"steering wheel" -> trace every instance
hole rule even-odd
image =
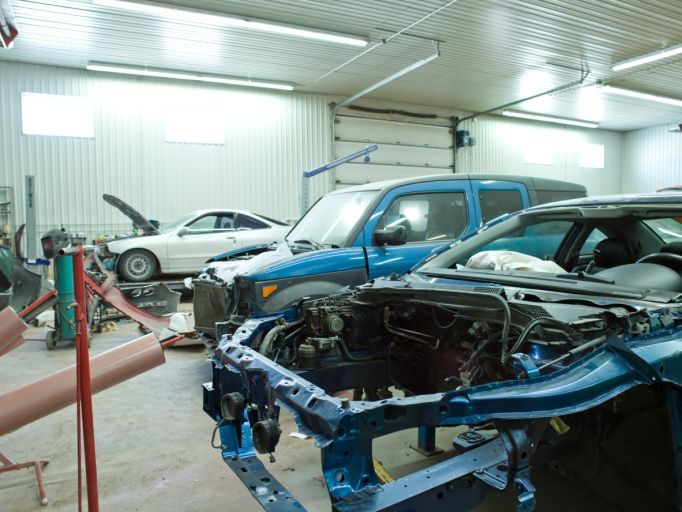
[[[677,272],[682,272],[682,256],[674,253],[662,253],[655,253],[644,256],[635,262],[638,263],[653,263],[665,266]]]

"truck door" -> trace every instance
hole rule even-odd
[[[450,181],[435,181],[398,187],[386,194],[367,223],[358,242],[366,245],[367,262],[370,279],[395,273],[403,273],[434,250],[460,237],[477,227],[470,180],[452,180]],[[376,246],[372,235],[376,230],[389,228],[395,226],[404,226],[407,233],[407,243],[399,246]]]
[[[474,197],[478,199],[474,203],[477,210],[476,215],[479,219],[481,225],[502,215],[530,207],[529,195],[525,184],[510,181],[488,180],[471,180]]]

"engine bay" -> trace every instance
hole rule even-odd
[[[499,287],[462,287],[459,291],[434,288],[416,289],[385,281],[350,292],[312,302],[297,321],[277,325],[264,335],[257,347],[259,352],[276,363],[295,370],[310,371],[336,362],[357,363],[379,360],[402,367],[408,366],[407,380],[399,381],[400,372],[389,373],[390,384],[410,394],[444,391],[511,379],[539,375],[541,370],[562,368],[581,355],[605,343],[608,333],[620,338],[647,335],[652,328],[652,318],[646,308],[615,304],[599,305],[595,302],[567,298],[548,303],[547,298]],[[669,311],[655,314],[655,325],[670,328],[681,321]],[[363,389],[369,399],[387,395],[384,389]]]

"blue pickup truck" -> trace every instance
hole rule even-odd
[[[286,241],[292,254],[289,258],[235,277],[233,283],[226,283],[211,272],[193,280],[195,329],[210,338],[216,337],[216,323],[220,322],[228,330],[239,325],[248,317],[265,315],[289,309],[304,297],[312,298],[330,295],[346,287],[354,287],[375,278],[404,272],[434,251],[476,230],[483,224],[501,215],[544,203],[585,196],[587,190],[581,185],[551,179],[487,174],[453,174],[371,183],[331,192],[317,201],[288,233]],[[208,261],[227,261],[244,259],[275,248],[264,245],[240,248],[219,255]]]

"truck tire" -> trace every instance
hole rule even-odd
[[[150,280],[156,273],[158,266],[155,256],[149,251],[142,249],[135,249],[126,252],[122,255],[118,263],[119,273],[127,282],[141,282]]]

